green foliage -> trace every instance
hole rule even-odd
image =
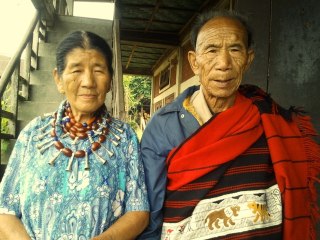
[[[140,113],[143,110],[148,113],[150,112],[151,89],[151,77],[139,76],[125,75],[123,79],[125,93],[126,109],[128,115],[126,120],[131,124],[134,129],[137,129],[139,125],[139,121]]]
[[[9,133],[9,120],[5,118],[1,118],[1,133]],[[8,110],[9,109],[7,101],[3,100],[1,100],[1,109],[6,110]]]
[[[9,84],[4,94],[3,98],[1,98],[1,109],[6,111],[10,111],[11,110],[8,97],[6,97],[10,94],[11,90],[11,85]],[[10,120],[6,118],[1,117],[1,133],[10,133]],[[9,144],[9,140],[5,139],[1,139],[1,153],[2,153],[6,152]]]

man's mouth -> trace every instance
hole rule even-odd
[[[214,80],[215,84],[219,86],[220,87],[226,87],[230,84],[233,79],[228,79],[224,80]]]

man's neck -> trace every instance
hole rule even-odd
[[[212,114],[222,112],[226,110],[234,105],[236,95],[227,98],[223,98],[212,96],[208,96],[204,94],[204,97],[209,109],[210,110]]]

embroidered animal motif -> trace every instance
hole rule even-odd
[[[263,222],[270,219],[270,215],[268,211],[267,206],[266,204],[261,204],[254,202],[249,202],[248,205],[249,209],[252,209],[252,213],[255,214],[255,219],[252,221],[257,222],[259,219]]]
[[[223,223],[225,227],[229,227],[229,222],[231,225],[235,225],[236,224],[232,221],[232,217],[234,216],[238,216],[238,212],[240,211],[240,207],[238,206],[233,206],[231,207],[223,208],[223,209],[211,212],[206,218],[205,221],[206,224],[208,220],[208,227],[211,231],[212,230],[214,229],[213,224],[217,229],[220,228],[219,221],[219,220],[223,220]]]

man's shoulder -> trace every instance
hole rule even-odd
[[[183,105],[183,101],[188,97],[192,95],[193,93],[199,89],[199,86],[195,85],[193,86],[191,86],[186,89],[180,94],[170,103],[161,108],[156,112],[155,112],[154,116],[163,115],[168,114],[174,112],[178,112],[182,109]]]

